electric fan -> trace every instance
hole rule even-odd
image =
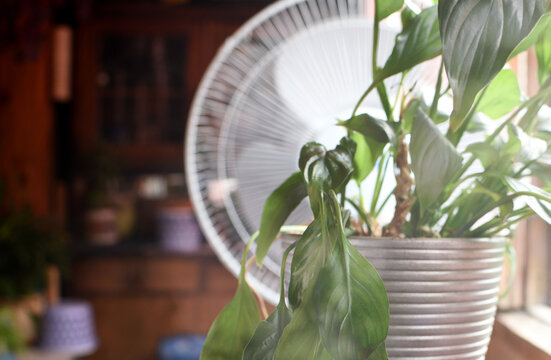
[[[283,0],[268,7],[250,20],[225,42],[205,74],[195,97],[189,117],[186,142],[186,170],[189,193],[200,224],[207,239],[219,258],[234,274],[238,274],[245,244],[259,226],[263,204],[268,196],[281,182],[298,169],[298,157],[301,146],[308,141],[314,140],[329,146],[336,144],[345,131],[335,126],[337,119],[345,119],[350,116],[357,100],[371,82],[372,14],[373,2],[361,0]],[[283,250],[274,243],[261,269],[252,266],[248,273],[249,284],[262,296],[274,304],[278,300],[280,263]],[[390,18],[381,23],[377,64],[382,65],[392,50],[394,39],[399,30],[399,19]],[[308,204],[303,202],[288,220],[289,224],[306,223],[311,216]],[[377,96],[373,94],[365,100],[359,112],[384,115]],[[386,86],[389,92],[396,92],[401,78],[387,79]]]

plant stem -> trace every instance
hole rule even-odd
[[[285,269],[287,261],[287,258],[290,252],[291,251],[296,247],[297,243],[298,242],[295,242],[289,246],[285,251],[283,255],[282,263],[280,273],[280,295],[279,304],[283,306],[285,306],[285,281],[284,283],[285,275]]]
[[[396,176],[396,181],[397,183],[395,191],[396,204],[394,216],[391,222],[384,230],[384,235],[395,237],[400,236],[402,227],[405,222],[410,209],[414,202],[414,198],[412,194],[412,189],[414,182],[411,176],[411,169],[408,160],[408,147],[402,136],[398,142],[398,150],[396,156],[396,166],[398,170],[398,174]]]
[[[432,118],[436,112],[438,106],[439,98],[440,100],[440,95],[443,73],[444,66],[444,62],[443,57],[441,57],[440,68],[439,67],[438,77],[436,85],[432,102],[431,107],[429,113],[429,117]]]

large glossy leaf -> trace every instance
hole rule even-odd
[[[376,3],[376,16],[379,21],[387,17],[393,13],[401,9],[404,3],[404,0],[376,0],[375,5]]]
[[[476,110],[483,113],[491,118],[496,119],[508,113],[521,103],[521,94],[516,74],[511,70],[506,69],[499,72],[499,73],[489,85],[483,93],[481,93],[482,97]]]
[[[222,311],[218,316],[209,331],[201,354],[201,360],[213,360],[228,359],[236,360],[241,359],[245,348],[250,339],[261,320],[255,298],[251,290],[245,281],[240,280],[236,294],[232,300]]]
[[[544,84],[551,75],[551,22],[548,23],[544,31],[542,31],[538,37],[537,41],[535,45],[535,50],[538,63],[538,77],[540,84]]]
[[[411,148],[412,170],[415,176],[416,191],[421,207],[421,212],[432,204],[438,197],[448,183],[454,176],[461,167],[462,158],[453,146],[427,116],[422,111],[418,111],[412,125],[411,142]]]
[[[356,145],[354,141],[347,137],[343,137],[335,149],[327,151],[323,145],[313,142],[308,143],[302,148],[299,160],[299,166],[309,187],[314,187],[320,190],[327,190],[332,189],[338,191],[345,186],[353,172],[353,164]]]
[[[454,107],[450,121],[451,130],[458,129],[469,112],[477,95],[498,73],[503,67],[508,58],[515,48],[532,30],[549,4],[549,0],[440,0],[438,6],[440,30],[442,41],[444,61],[450,84],[454,97]]]
[[[438,24],[437,10],[436,5],[424,10],[409,22],[407,27],[396,37],[396,41],[392,52],[381,71],[376,75],[383,79],[410,69],[414,66],[441,54],[442,48]]]
[[[548,26],[551,26],[551,13],[547,12],[540,19],[530,34],[517,46],[509,57],[510,60],[517,55],[529,49],[533,45],[535,44],[540,34],[545,31],[549,31]]]
[[[538,216],[549,224],[551,224],[551,194],[533,185],[512,178],[506,177],[505,180],[511,189],[517,193],[527,194],[521,197],[526,203]]]
[[[322,341],[329,353],[336,359],[365,359],[375,352],[384,341],[387,335],[389,322],[389,306],[387,294],[381,278],[372,266],[349,242],[345,237],[342,224],[328,228],[328,235],[337,240],[327,263],[321,271],[316,281],[314,291],[314,302]],[[339,206],[336,195],[326,196],[326,203],[327,215],[334,218],[335,223],[341,223]]]
[[[265,203],[261,219],[260,229],[258,239],[258,244],[256,252],[256,261],[260,266],[269,249],[287,218],[307,195],[307,192],[303,176],[299,171],[293,174],[269,196]]]

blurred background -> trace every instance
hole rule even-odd
[[[22,342],[11,338],[8,332],[14,316],[26,318],[22,337],[31,346],[17,358],[33,357],[46,360],[48,354],[37,350],[49,348],[72,357],[90,354],[89,359],[136,359],[169,358],[177,346],[199,347],[202,340],[191,335],[204,335],[217,314],[233,295],[236,281],[223,267],[206,244],[193,215],[185,185],[183,143],[189,106],[203,73],[223,41],[251,16],[267,5],[267,1],[199,1],[15,0],[1,0],[0,9],[0,306],[4,311],[6,335],[0,330],[0,359],[7,348],[18,349]],[[68,339],[60,327],[73,325],[72,334],[80,332],[81,349],[74,350],[79,339]],[[84,323],[73,324],[70,315],[79,319],[92,318],[95,331],[87,330]],[[54,317],[50,327],[34,320]],[[52,304],[58,304],[59,314],[47,313]]]
[[[190,104],[203,74],[222,42],[248,19],[271,2],[265,0],[0,0],[0,359],[67,359],[81,357],[92,360],[197,359],[204,336],[219,311],[232,298],[237,282],[219,262],[198,228],[186,191],[183,141]],[[549,305],[551,277],[547,274],[548,228],[533,221],[520,227],[518,283],[503,307],[524,312],[528,303],[540,318],[550,319]],[[488,359],[550,359],[551,327],[539,327],[529,321],[527,327],[534,326],[548,350],[535,349],[509,329],[507,321],[519,325],[518,318],[498,318]],[[529,56],[520,64],[513,64],[522,75],[527,89],[535,76],[528,70],[533,59]],[[522,239],[536,234],[542,239],[528,245]]]

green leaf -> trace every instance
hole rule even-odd
[[[539,34],[535,47],[536,56],[538,63],[538,79],[540,84],[543,85],[551,75],[551,21],[547,21],[547,25],[544,31]]]
[[[475,143],[471,144],[467,147],[466,151],[471,153],[475,155],[482,163],[485,169],[489,168],[498,162],[500,158],[499,153],[495,147],[485,142],[481,142],[479,143]]]
[[[528,194],[521,197],[526,203],[538,216],[549,224],[551,224],[551,194],[533,185],[508,177],[504,179],[512,190],[518,193],[520,192]]]
[[[307,195],[307,191],[304,183],[304,179],[300,171],[293,174],[269,196],[265,203],[261,219],[260,230],[258,240],[258,244],[256,252],[256,261],[260,266],[263,260],[276,237],[288,217],[293,211]]]
[[[483,95],[477,107],[477,111],[481,112],[493,119],[496,119],[508,113],[521,103],[521,94],[516,74],[512,70],[506,69],[508,70],[502,70],[489,85],[483,93]]]
[[[368,358],[367,360],[388,360],[388,357],[385,344],[383,341],[377,348]]]
[[[253,336],[245,349],[243,356],[243,360],[272,360],[280,338],[285,328],[291,320],[292,314],[285,304],[281,302],[268,318],[260,323],[255,331]]]
[[[351,137],[357,144],[356,151],[354,157],[354,171],[351,178],[355,179],[360,184],[369,174],[373,169],[375,165],[376,161],[377,155],[372,152],[364,136],[357,132],[352,132]]]
[[[414,119],[412,126],[411,139],[411,148],[412,170],[415,176],[416,191],[421,207],[421,213],[436,200],[448,183],[454,176],[461,167],[462,159],[452,144],[445,137],[426,115],[422,111],[418,111],[417,115]]]
[[[387,335],[389,322],[389,306],[388,299],[382,280],[375,269],[347,240],[342,227],[340,210],[338,201],[334,193],[326,197],[325,205],[328,217],[332,217],[334,222],[339,222],[340,226],[328,227],[328,236],[336,239],[335,245],[327,263],[321,271],[316,281],[314,291],[314,303],[317,315],[317,319],[323,344],[329,353],[336,359],[365,359],[375,352],[384,341]]]
[[[236,294],[232,300],[222,311],[218,316],[209,331],[201,354],[201,360],[214,360],[227,359],[236,360],[241,359],[245,348],[261,319],[253,293],[245,281],[240,280]]]
[[[319,219],[315,219],[309,226],[297,243],[293,256],[291,266],[291,275],[288,293],[289,303],[292,309],[296,309],[301,303],[304,294],[325,264],[334,243],[330,242],[324,243],[321,234],[321,225]]]
[[[515,155],[514,160],[516,162],[524,163],[528,163],[538,159],[547,151],[547,143],[539,138],[532,137],[527,134],[519,127],[511,123],[508,128],[509,132],[509,137],[513,141],[518,141],[520,145],[518,151]]]
[[[530,34],[524,39],[521,42],[515,49],[509,57],[509,60],[513,58],[517,55],[525,51],[533,45],[535,44],[540,34],[545,31],[549,31],[548,26],[551,26],[551,13],[548,12],[543,15],[538,22]]]
[[[441,54],[442,48],[438,24],[437,11],[436,5],[424,10],[410,21],[407,27],[397,36],[393,50],[382,70],[376,75],[383,79],[410,69],[416,65],[435,57]]]
[[[477,95],[498,73],[503,67],[508,58],[515,48],[532,30],[549,4],[549,0],[440,0],[438,6],[440,30],[442,40],[444,61],[449,80],[454,96],[454,106],[450,121],[450,126],[453,132],[460,127],[470,110]]]
[[[353,117],[348,120],[339,122],[338,124],[346,128],[360,133],[366,137],[369,140],[385,144],[388,143],[396,143],[396,136],[392,127],[385,121],[377,119],[367,114],[361,114]]]
[[[305,295],[305,299],[301,304],[299,308],[294,311],[293,316],[289,324],[285,327],[274,356],[274,360],[334,360],[324,348],[316,321],[316,315],[314,309],[312,295],[312,290],[313,286],[310,286]]]
[[[393,13],[401,9],[405,0],[376,0],[375,5],[376,3],[376,19],[381,20],[387,17]]]
[[[353,163],[356,146],[355,142],[351,138],[343,137],[335,149],[327,151],[323,145],[313,142],[308,143],[302,148],[299,160],[299,166],[309,187],[313,187],[325,191],[332,189],[338,192],[344,188],[353,173],[354,167]]]

